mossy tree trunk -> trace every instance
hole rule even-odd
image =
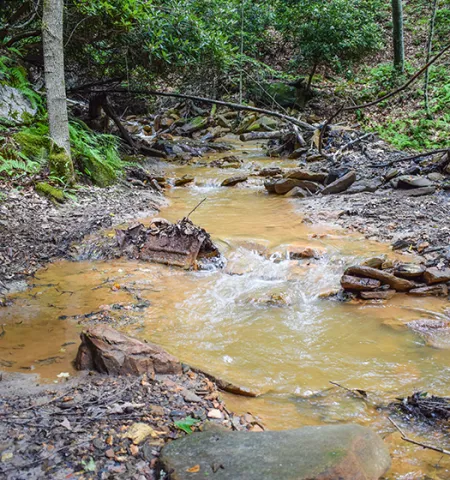
[[[74,169],[71,157],[67,106],[65,86],[64,69],[63,24],[64,0],[44,0],[42,27],[44,60],[45,76],[50,135],[53,143],[53,147],[49,159],[51,173],[70,185],[74,181]]]
[[[404,72],[404,41],[403,18],[403,11],[402,0],[392,0],[392,9],[393,31],[394,60],[394,65],[399,72],[402,73]]]

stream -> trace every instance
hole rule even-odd
[[[219,186],[224,179],[240,173],[251,173],[255,166],[297,167],[296,161],[267,158],[257,143],[243,144],[235,141],[234,151],[206,156],[199,164],[184,166],[165,164],[161,167],[167,177],[194,176],[195,183],[166,190],[168,205],[157,215],[176,222],[203,199],[207,199],[190,218],[210,233],[226,259],[226,268],[200,271],[185,271],[171,267],[124,260],[79,262],[57,261],[38,273],[30,290],[15,295],[13,305],[0,310],[0,323],[5,325],[6,334],[0,340],[0,368],[9,371],[38,373],[44,381],[54,382],[61,371],[76,375],[71,364],[78,348],[81,325],[66,317],[100,311],[104,305],[136,302],[135,295],[150,302],[149,308],[122,309],[116,312],[118,318],[124,318],[121,330],[161,345],[183,361],[262,394],[259,398],[246,398],[225,394],[229,410],[257,414],[268,429],[284,429],[312,425],[352,422],[372,427],[382,435],[391,450],[394,465],[386,478],[399,479],[450,478],[450,461],[440,455],[403,442],[387,420],[389,411],[373,407],[422,390],[441,396],[448,395],[450,384],[450,357],[448,350],[433,348],[404,324],[424,317],[423,309],[442,314],[448,307],[448,301],[437,298],[419,298],[399,294],[387,302],[343,303],[326,296],[337,289],[344,267],[379,254],[402,259],[384,244],[371,241],[330,224],[311,224],[302,222],[302,200],[267,195],[260,178],[250,176],[247,183],[228,188]],[[322,253],[319,259],[289,260],[287,253],[291,246],[309,246]],[[241,169],[209,168],[206,162],[232,154],[245,160]],[[405,429],[435,444],[443,441],[424,428],[403,423]],[[330,384],[329,381],[368,391],[368,402]]]

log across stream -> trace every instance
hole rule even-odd
[[[387,413],[329,383],[335,381],[347,387],[366,389],[373,404],[383,404],[419,390],[447,396],[450,385],[450,357],[448,350],[433,348],[405,326],[406,322],[424,318],[424,310],[444,314],[448,304],[444,299],[416,298],[400,294],[387,302],[343,303],[325,297],[337,287],[344,268],[353,262],[379,254],[394,255],[387,246],[337,228],[331,224],[302,223],[301,200],[267,195],[260,179],[254,177],[234,187],[220,187],[222,181],[231,176],[248,172],[251,164],[295,166],[292,161],[275,161],[264,156],[257,144],[236,144],[234,154],[245,160],[239,169],[210,168],[206,165],[180,166],[166,164],[162,166],[167,177],[191,176],[196,179],[188,185],[167,190],[169,205],[161,210],[159,216],[174,221],[187,214],[203,197],[208,199],[192,214],[192,220],[209,232],[227,260],[225,268],[200,271],[186,271],[173,267],[122,260],[109,261],[57,262],[37,274],[34,288],[16,296],[12,306],[0,310],[0,323],[5,324],[6,333],[0,342],[0,368],[8,371],[33,372],[52,382],[61,371],[76,375],[71,365],[79,343],[79,333],[83,325],[102,321],[108,314],[123,331],[159,344],[185,362],[264,394],[255,399],[226,395],[228,409],[257,414],[270,430],[312,425],[355,422],[372,427],[384,436],[395,459],[389,478],[424,478],[442,457],[437,453],[422,450],[402,442],[387,420]],[[319,259],[288,260],[289,248],[303,246],[316,249]],[[450,471],[450,462],[445,459],[439,463],[443,479]],[[205,163],[230,153],[204,158]]]

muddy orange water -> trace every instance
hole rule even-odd
[[[346,265],[377,254],[393,255],[387,246],[326,224],[313,225],[302,222],[302,201],[267,195],[257,177],[250,177],[248,184],[230,188],[219,187],[224,178],[264,165],[295,166],[291,161],[267,159],[257,144],[245,145],[236,144],[234,153],[245,160],[241,170],[225,170],[199,165],[182,167],[166,165],[164,171],[168,177],[193,176],[196,180],[191,186],[169,189],[167,195],[170,204],[159,214],[173,221],[185,215],[203,198],[208,198],[191,218],[211,233],[227,260],[224,270],[188,272],[175,268],[121,260],[109,262],[57,262],[37,274],[33,289],[15,296],[13,306],[0,310],[0,320],[7,332],[0,340],[0,366],[3,370],[39,373],[44,381],[56,381],[60,372],[76,375],[70,363],[75,356],[81,325],[75,320],[60,317],[86,314],[114,304],[135,304],[148,299],[150,307],[138,310],[112,310],[123,330],[161,345],[186,362],[264,394],[258,399],[248,399],[226,395],[228,407],[234,411],[258,414],[269,429],[282,429],[311,425],[354,422],[370,426],[383,435],[391,450],[394,464],[386,479],[450,479],[450,461],[440,455],[403,442],[387,420],[388,411],[374,407],[419,390],[448,396],[450,384],[450,354],[448,350],[432,348],[420,337],[404,327],[407,321],[444,314],[449,303],[439,299],[427,299],[398,295],[388,302],[346,304],[321,297],[339,286],[339,278]],[[286,254],[289,245],[309,245],[324,253],[320,260],[289,261]],[[446,442],[445,438],[412,424],[402,423],[405,430],[432,443]],[[330,384],[330,380],[351,388],[360,388],[369,391],[368,403]],[[215,154],[204,161],[224,156]]]

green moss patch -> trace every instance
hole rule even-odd
[[[35,189],[39,194],[44,196],[48,198],[55,203],[62,203],[65,201],[65,197],[64,192],[60,189],[56,187],[50,185],[44,182],[40,182],[35,185]]]

